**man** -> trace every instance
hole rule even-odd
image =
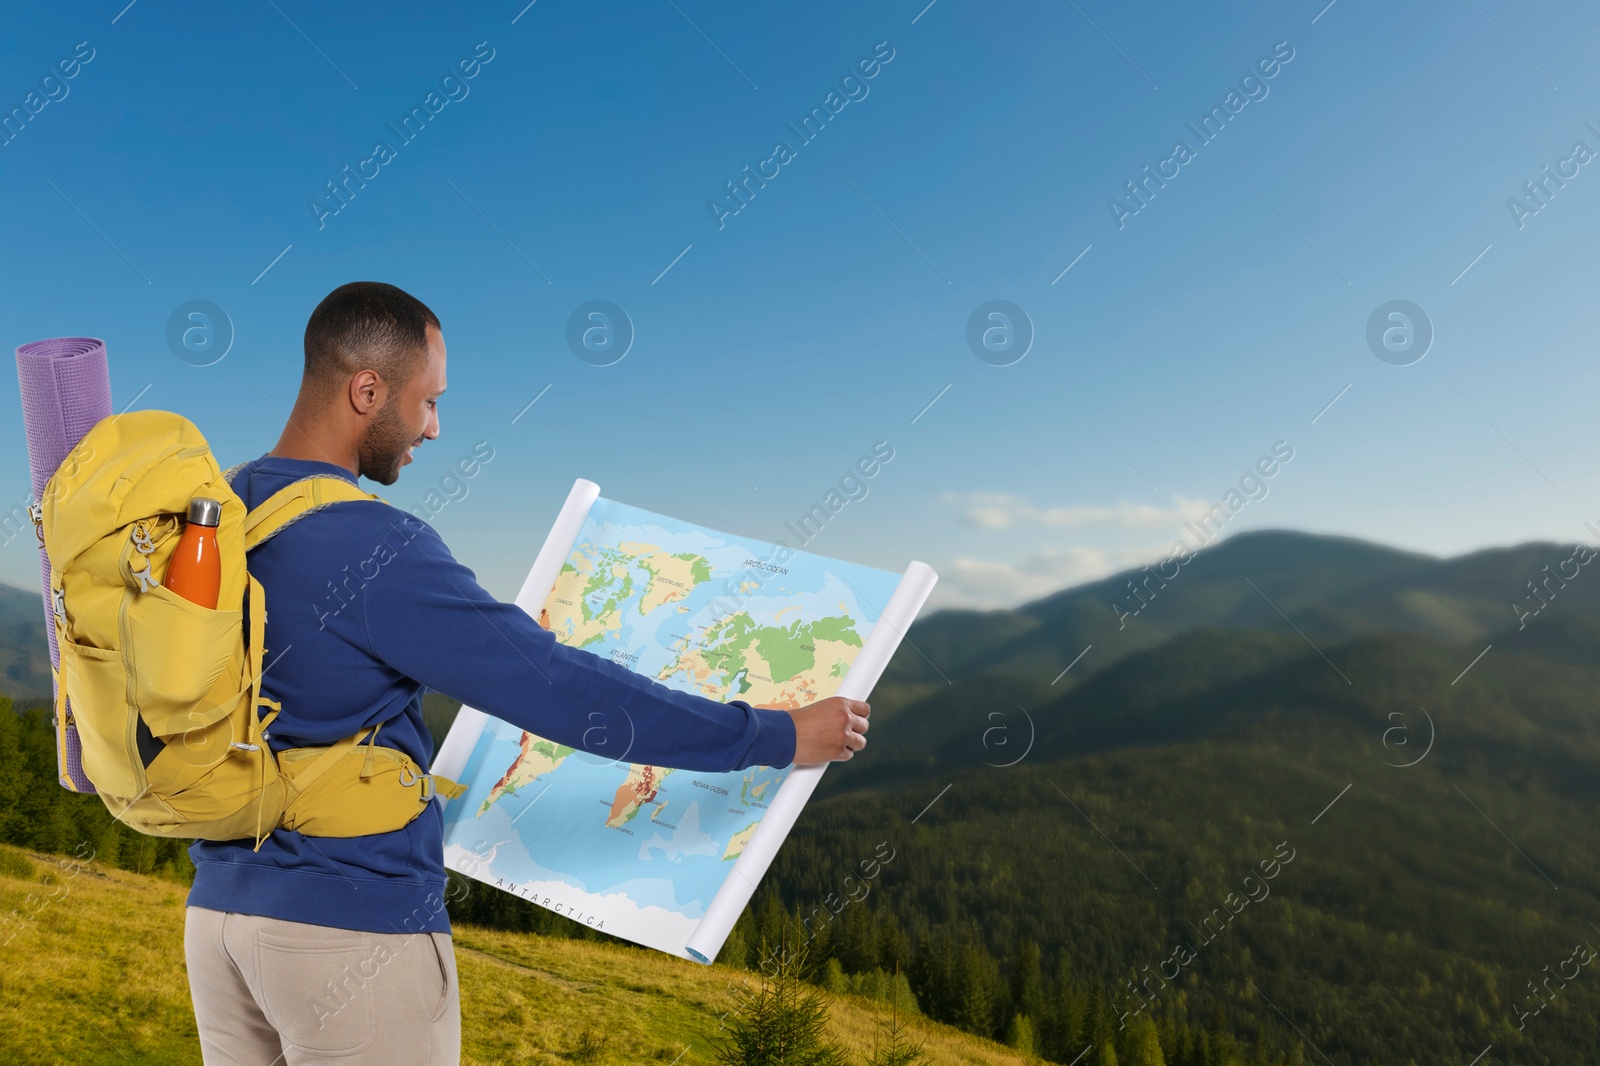
[[[380,501],[342,502],[301,517],[251,553],[250,568],[268,595],[262,695],[282,704],[268,737],[274,749],[328,744],[381,722],[382,742],[429,766],[434,751],[420,711],[425,689],[435,690],[552,739],[633,735],[628,752],[595,749],[597,754],[693,770],[718,771],[848,759],[865,745],[868,704],[834,697],[792,712],[719,702],[668,688],[593,653],[564,646],[518,606],[493,599],[425,521]],[[255,851],[251,841],[196,842],[189,851],[197,869],[186,912],[186,956],[203,1057],[208,1066],[297,1066],[308,1063],[456,1064],[460,1045],[459,997],[445,896],[441,807],[435,803],[399,831],[350,838],[315,837],[279,828]],[[438,402],[446,387],[446,351],[437,317],[419,301],[392,285],[357,281],[334,290],[315,309],[305,330],[304,380],[277,447],[231,472],[230,484],[250,508],[294,480],[317,474],[393,485],[417,446],[440,437]],[[616,730],[593,731],[595,711],[619,719]]]

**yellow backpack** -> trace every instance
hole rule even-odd
[[[332,502],[379,498],[338,477],[312,476],[288,485],[248,512],[193,422],[173,412],[144,410],[102,418],[45,485],[39,529],[48,554],[60,666],[55,668],[58,739],[70,721],[82,741],[82,769],[114,817],[141,833],[213,840],[254,839],[257,851],[274,828],[296,829],[310,836],[346,837],[398,830],[418,816],[437,792],[454,799],[464,787],[425,772],[403,751],[375,744],[377,725],[330,745],[271,752],[266,733],[282,705],[261,695],[266,595],[247,567],[247,553],[298,518]],[[195,495],[221,502],[217,539],[222,571],[217,609],[196,605],[161,584]]]

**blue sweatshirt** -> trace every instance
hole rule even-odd
[[[402,750],[423,766],[430,766],[434,749],[421,712],[424,690],[435,690],[541,736],[607,757],[618,755],[603,746],[607,730],[595,731],[593,711],[623,710],[632,723],[631,762],[713,772],[792,763],[797,739],[791,715],[735,700],[724,703],[667,687],[597,654],[563,645],[518,605],[498,601],[479,585],[472,570],[457,562],[431,524],[388,503],[364,500],[338,503],[302,516],[249,554],[249,567],[267,596],[262,694],[281,703],[281,713],[268,731],[272,749],[327,744],[381,722],[378,743]],[[405,828],[353,838],[312,837],[279,828],[255,851],[253,840],[194,843],[188,851],[196,867],[189,905],[368,932],[448,931],[440,805],[433,802]],[[350,470],[332,463],[263,456],[240,467],[229,482],[249,508],[306,475],[332,475],[360,485]]]

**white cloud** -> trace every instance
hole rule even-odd
[[[1166,507],[1124,501],[1108,505],[1050,505],[1007,493],[946,491],[940,499],[957,509],[961,522],[981,529],[979,555],[959,555],[934,566],[941,577],[930,598],[929,609],[960,607],[983,609],[1010,608],[1073,587],[1167,558],[1174,540],[1193,541],[1181,527],[1211,512],[1211,504],[1175,493]],[[1054,531],[1082,530],[1069,538]],[[1018,543],[1017,536],[1027,536],[1034,544]],[[1041,532],[1051,540],[1039,540]]]
[[[970,492],[966,493],[945,492],[942,499],[961,507],[962,520],[985,529],[1005,529],[1028,526],[1054,528],[1110,527],[1154,529],[1177,526],[1206,512],[1209,506],[1206,502],[1174,494],[1171,507],[1161,507],[1123,502],[1108,506],[1082,505],[1040,506],[1023,497],[1001,493]]]
[[[1042,548],[1016,561],[959,557],[936,569],[941,577],[930,600],[930,607],[967,607],[988,609],[1011,607],[1163,557],[1161,550],[1122,548],[1106,550],[1090,547]]]

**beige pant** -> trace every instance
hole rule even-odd
[[[292,1066],[327,1063],[397,1066],[458,1066],[460,1053],[459,992],[452,940],[447,932],[376,934],[193,907],[186,908],[185,951],[192,998],[205,1066]]]

